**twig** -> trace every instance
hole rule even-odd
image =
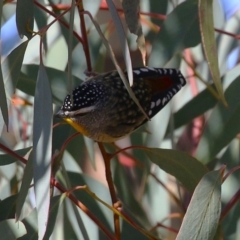
[[[12,150],[7,147],[1,143],[0,144],[0,149],[1,149],[5,152],[14,157],[20,161],[24,164],[27,164],[27,160],[23,157],[19,155]]]
[[[85,24],[84,13],[84,9],[82,0],[76,0],[76,3],[78,10],[80,18],[80,22],[81,30],[83,41],[83,48],[85,55],[87,66],[87,68],[88,72],[92,72],[91,60],[90,57],[89,46],[87,37],[87,33]]]
[[[62,15],[60,15],[60,17],[48,9],[40,3],[35,0],[34,1],[35,5],[37,6],[41,9],[49,14],[59,21],[62,25],[68,29],[69,29],[69,25],[62,19],[61,20]],[[80,37],[76,31],[73,31],[73,34],[79,42],[83,43],[83,41],[81,37]],[[69,11],[69,7],[65,12],[64,10],[64,14]]]
[[[116,195],[112,178],[111,169],[111,164],[110,166],[112,155],[107,153],[104,148],[103,143],[98,142],[98,145],[103,157],[105,166],[105,171],[106,179],[108,184],[112,202],[113,207],[115,207],[117,206],[119,202]],[[120,222],[119,217],[118,215],[114,213],[114,220],[115,236],[117,240],[121,239],[120,238]]]

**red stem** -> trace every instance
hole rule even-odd
[[[112,202],[112,206],[115,207],[116,204],[117,206],[118,201],[115,190],[112,178],[111,169],[111,157],[112,155],[107,153],[104,148],[103,143],[98,142],[98,145],[102,154],[104,160],[105,168],[105,174],[109,189]],[[115,234],[116,240],[120,240],[120,222],[119,217],[118,215],[114,213],[113,215],[114,221]]]
[[[92,72],[91,60],[90,57],[89,46],[87,37],[87,33],[85,23],[84,14],[84,10],[82,0],[76,0],[76,2],[80,18],[80,22],[81,30],[83,41],[83,48],[85,55],[87,66],[88,72]]]
[[[0,149],[1,149],[5,152],[14,157],[20,161],[24,164],[27,164],[27,160],[13,151],[11,150],[7,147],[1,143],[0,144]]]
[[[215,31],[223,34],[227,35],[236,39],[240,39],[240,35],[234,34],[220,29],[214,28]]]
[[[235,172],[235,171],[240,170],[240,166],[237,166],[233,168],[229,170],[229,171],[223,178],[222,182],[224,182],[229,176]]]

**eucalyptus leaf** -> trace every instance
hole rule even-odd
[[[16,205],[16,221],[18,221],[22,219],[22,209],[24,204],[26,200],[27,195],[30,187],[30,185],[33,179],[33,164],[32,151],[29,156],[27,164],[24,171],[24,175],[22,181],[21,187],[19,193],[18,192],[18,197]]]
[[[208,172],[207,168],[196,159],[188,154],[187,153],[175,150],[167,149],[148,148],[144,148],[140,150],[147,155],[151,161],[157,165],[163,170],[177,178],[183,185],[186,188],[191,192],[193,192],[195,188],[203,176],[205,174]]]
[[[188,208],[183,220],[180,230],[177,236],[176,240],[180,240],[193,239],[191,240],[204,239],[209,240],[213,239],[217,230],[219,220],[221,211],[221,170],[210,172],[203,176],[203,177],[198,185],[195,190]]]
[[[42,239],[45,233],[47,225],[48,220],[48,216],[50,201],[50,186],[51,168],[52,146],[52,119],[53,115],[52,110],[52,96],[48,79],[46,71],[43,65],[40,65],[36,88],[34,107],[33,135],[33,169],[34,187],[36,202],[38,221],[38,230],[39,238]]]
[[[32,36],[33,26],[33,14],[34,4],[32,0],[20,0],[22,1],[17,1],[16,14],[16,22],[19,34],[21,38],[25,35],[29,40]]]
[[[218,59],[216,43],[214,32],[213,13],[213,0],[199,0],[199,18],[201,33],[202,43],[205,53],[210,70],[213,80],[219,93],[220,97],[224,104],[226,104],[226,101],[223,92],[218,63]]]
[[[29,41],[25,41],[12,51],[4,60],[2,64],[1,63],[0,78],[0,106],[5,125],[8,127],[8,106],[9,100],[12,96],[15,90],[16,85],[18,80],[24,56],[28,42]],[[0,133],[2,130],[3,126],[0,119]]]

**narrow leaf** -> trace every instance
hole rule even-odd
[[[84,136],[84,140],[86,148],[87,148],[87,152],[88,152],[91,163],[94,170],[96,170],[95,155],[95,144],[93,140],[89,138]]]
[[[139,19],[139,13],[138,15],[139,9],[139,0],[123,0],[122,2],[122,6],[124,11],[125,19],[127,23],[129,29],[131,33],[138,35],[139,32],[142,32],[141,25]]]
[[[74,0],[73,2],[72,0],[70,12],[69,24],[69,28],[68,45],[68,87],[69,93],[72,93],[72,58],[73,42],[73,38],[74,22],[75,4]],[[71,99],[71,102],[73,102],[73,99]]]
[[[174,150],[167,149],[149,148],[145,148],[140,150],[147,155],[151,161],[157,165],[163,170],[172,175],[182,183],[184,187],[185,187],[191,192],[193,192],[195,188],[203,176],[205,174],[208,172],[207,168],[196,159],[187,154],[187,153]]]
[[[4,85],[4,81],[2,71],[2,67],[0,67],[0,105],[1,113],[0,118],[3,118],[4,122],[3,124],[3,121],[0,121],[0,136],[2,131],[2,129],[4,124],[5,122],[5,124],[8,129],[8,120],[9,122],[8,113],[8,108],[6,94]]]
[[[34,111],[33,134],[33,157],[34,161],[33,164],[34,186],[38,219],[38,229],[39,239],[42,239],[45,233],[48,220],[48,216],[50,200],[50,187],[51,167],[52,133],[52,99],[50,87],[47,75],[44,67],[41,63],[39,70],[38,78],[37,80],[35,97],[34,104]]]
[[[20,73],[25,52],[28,44],[28,41],[26,41],[22,43],[9,54],[7,58],[3,61],[2,66],[3,80],[4,78],[5,88],[8,96],[6,97],[12,97],[10,96],[14,93],[17,82],[19,78]]]
[[[19,194],[14,194],[16,195],[12,195],[2,200],[0,200],[0,221],[2,221],[8,219],[13,218],[15,217],[16,203],[18,195]]]
[[[32,36],[33,26],[33,17],[34,1],[32,0],[19,0],[21,1],[17,1],[16,14],[16,22],[18,30],[18,32],[21,38],[25,35],[29,40]]]
[[[0,1],[0,23],[1,25],[2,15],[2,11],[3,5],[3,1]],[[1,35],[1,31],[0,33]]]
[[[221,99],[225,105],[227,105],[223,92],[218,64],[218,56],[216,46],[216,42],[214,34],[213,12],[213,0],[199,0],[199,4],[198,8],[199,14],[199,21],[200,25],[202,42],[204,50],[209,67],[213,80],[219,93]]]
[[[133,80],[132,65],[129,48],[128,45],[126,37],[122,24],[115,6],[112,0],[107,0],[108,7],[114,22],[119,38],[120,44],[125,61],[125,65],[127,70],[128,78],[130,86],[134,85],[133,84]],[[122,75],[119,72],[120,76]]]
[[[44,239],[49,240],[51,236],[53,231],[56,226],[56,221],[59,210],[59,206],[61,205],[62,201],[61,197],[63,196],[59,195],[52,198],[51,199],[49,220],[49,225],[48,223],[47,229],[45,234]]]
[[[7,97],[8,99],[11,97],[15,90],[16,85],[20,72],[23,60],[24,55],[28,42],[28,41],[24,42],[16,48],[9,54],[7,58],[6,57],[1,65],[0,74],[0,106],[5,125],[8,127],[8,109],[7,102],[8,104]],[[1,131],[3,126],[1,119],[0,122],[0,133]]]
[[[217,229],[220,215],[221,211],[221,174],[222,170],[208,172],[202,179],[196,188],[193,195],[184,218],[183,222],[178,235],[176,239],[181,240],[192,239],[190,240],[206,239],[210,240],[213,239]]]
[[[26,229],[23,223],[21,222],[16,223],[15,220],[16,219],[10,219],[0,222],[0,231],[1,239],[4,240],[8,240],[15,239],[19,238],[23,236],[27,233]]]
[[[16,205],[16,221],[22,220],[21,219],[21,215],[22,209],[28,193],[29,188],[33,178],[33,164],[32,151],[29,156],[27,164],[25,168],[24,173],[20,190],[18,194],[18,197]]]
[[[145,61],[146,53],[145,38],[142,31],[142,28],[139,17],[139,4],[140,4],[139,0],[123,0],[122,3],[123,8],[126,22],[131,33],[132,33],[138,36],[137,41],[138,47],[142,55],[142,57],[144,65],[145,65],[146,59]]]

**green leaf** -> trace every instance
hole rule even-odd
[[[2,67],[0,67],[0,106],[1,112],[0,119],[1,119],[3,118],[4,122],[4,123],[2,121],[0,120],[0,132],[1,134],[2,130],[4,124],[5,123],[8,129],[8,120],[9,122],[8,114],[8,108],[6,94],[4,85],[4,81],[2,71]]]
[[[79,239],[75,231],[74,232],[73,224],[71,222],[72,217],[70,217],[68,213],[68,209],[69,208],[65,207],[65,203],[63,206],[64,206],[64,217],[65,215],[63,225],[64,231],[64,235],[63,239]]]
[[[47,227],[47,229],[45,235],[43,239],[47,239],[46,240],[50,239],[51,236],[53,231],[56,224],[57,217],[59,209],[59,207],[62,201],[61,197],[63,196],[59,195],[52,198],[51,199],[49,215],[49,221]]]
[[[25,41],[16,48],[9,54],[7,58],[6,57],[1,65],[0,78],[0,106],[2,113],[3,118],[6,125],[8,128],[8,108],[7,104],[12,96],[15,90],[16,84],[18,80],[24,56],[28,42],[29,41]],[[0,132],[1,132],[3,125],[3,124],[1,120],[1,115],[0,118]]]
[[[2,11],[3,5],[3,1],[0,1],[0,23],[2,26],[1,22],[2,18]]]
[[[146,55],[146,51],[145,38],[142,31],[142,28],[140,20],[139,9],[140,1],[138,0],[123,0],[122,3],[122,5],[125,17],[125,20],[130,31],[132,33],[136,35],[137,35],[137,44],[140,51],[141,51],[143,63],[144,65],[146,64],[145,60]]]
[[[18,194],[18,197],[16,205],[16,221],[17,221],[21,220],[21,215],[22,209],[28,193],[29,188],[33,178],[33,162],[32,151],[29,156],[28,161],[25,168],[24,173],[20,190]]]
[[[207,123],[200,141],[196,153],[196,157],[202,161],[203,163],[207,163],[213,159],[216,155],[218,153],[240,132],[240,124],[239,126],[240,118],[240,97],[239,93],[240,85],[240,76],[233,81],[227,89],[225,93],[226,99],[229,107],[225,107],[222,103],[218,103],[214,109]]]
[[[3,80],[4,78],[6,92],[8,96],[6,97],[11,97],[15,90],[20,73],[24,56],[28,43],[28,41],[25,41],[12,51],[4,61],[2,65]]]
[[[38,77],[36,87],[34,106],[33,136],[33,170],[34,186],[38,219],[38,229],[39,239],[42,239],[45,233],[48,220],[48,216],[50,201],[50,181],[51,173],[52,141],[52,98],[51,91],[47,75],[44,66],[40,64]]]
[[[144,235],[138,230],[137,230],[130,225],[130,224],[125,221],[123,221],[122,226],[121,238],[124,239],[129,239],[130,235],[131,237],[131,239],[144,240],[149,240],[149,237],[148,237]],[[161,239],[157,238],[158,239],[160,240]]]
[[[16,21],[18,32],[21,38],[25,35],[28,39],[31,39],[32,35],[33,27],[33,14],[34,4],[33,0],[20,0],[22,1],[17,1],[16,14]]]
[[[23,240],[27,240],[32,239],[30,240],[38,239],[38,235],[37,220],[37,213],[36,208],[34,208],[27,217],[22,220],[23,224],[24,223],[27,230],[27,235],[26,235],[19,239]]]
[[[149,65],[158,67],[163,66],[178,52],[182,52],[186,48],[193,47],[200,43],[200,35],[199,26],[198,11],[197,0],[192,0],[190,1],[185,1],[176,7],[167,17],[167,18],[162,25],[159,33],[152,47],[153,50],[150,57],[149,61]]]
[[[133,84],[133,79],[132,64],[130,55],[130,51],[128,45],[126,35],[124,31],[122,23],[115,6],[112,0],[107,0],[107,2],[112,18],[117,30],[117,32],[119,39],[120,45],[125,62],[125,65],[127,70],[128,80],[131,87]],[[129,83],[124,83],[125,85]],[[121,75],[119,71],[120,77]],[[123,79],[124,81],[126,80],[124,79]]]
[[[23,223],[21,222],[16,222],[15,219],[10,219],[0,222],[0,231],[1,239],[3,240],[7,240],[16,239],[26,234],[27,232],[25,227]]]
[[[15,194],[15,195],[10,196],[4,199],[5,200],[0,200],[0,221],[2,221],[10,218],[14,218],[15,214],[16,203],[18,195],[19,194]]]
[[[217,229],[221,211],[221,176],[222,170],[208,172],[201,180],[195,190],[188,208],[183,220],[179,233],[176,240],[184,240],[189,239],[193,240],[204,239],[208,240],[213,239]]]
[[[69,20],[69,29],[68,40],[67,39],[68,45],[67,43],[68,49],[68,68],[68,88],[70,93],[72,93],[73,89],[72,84],[72,57],[73,41],[73,37],[74,21],[75,5],[73,1],[72,0],[71,4]]]
[[[185,187],[192,193],[200,180],[208,171],[206,167],[196,159],[184,152],[173,150],[167,149],[149,148],[141,149],[141,151],[147,155],[151,161],[157,165],[163,170],[177,178],[183,185]]]
[[[12,156],[14,155],[6,154],[1,154],[0,157],[0,166],[11,164],[17,161],[16,157]],[[28,147],[28,148],[21,149],[14,151],[14,153],[23,157],[24,156],[28,153],[31,148],[32,147]]]
[[[87,149],[87,153],[88,152],[91,163],[94,170],[96,170],[95,154],[95,142],[91,139],[87,137],[83,136],[84,142]]]
[[[93,237],[91,232],[90,234],[88,232],[90,229],[90,233],[92,229],[96,227],[96,226],[93,222],[85,224],[87,223],[84,221],[84,217],[82,217],[81,213],[76,205],[68,199],[67,198],[65,202],[64,200],[64,209],[66,218],[68,218],[70,222],[72,230],[72,234],[74,234],[77,236],[73,239],[81,239],[88,240],[97,238],[94,235]],[[90,238],[89,234],[90,235],[92,236]],[[67,230],[66,230],[67,232],[69,231]]]
[[[226,106],[226,101],[223,92],[218,63],[218,58],[216,46],[216,42],[214,33],[213,12],[213,0],[199,0],[199,19],[201,34],[202,43],[211,74],[221,99]]]

